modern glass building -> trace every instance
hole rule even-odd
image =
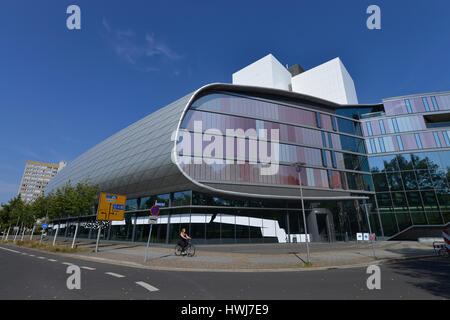
[[[286,90],[230,84],[212,84],[182,98],[122,130],[80,156],[56,176],[47,187],[48,193],[69,182],[76,183],[86,178],[100,186],[100,190],[127,196],[126,216],[124,221],[116,222],[102,232],[102,239],[134,241],[146,241],[149,232],[148,217],[150,208],[156,203],[163,204],[152,234],[153,242],[171,243],[177,240],[180,229],[184,226],[197,243],[236,243],[295,242],[306,241],[300,195],[302,190],[305,207],[307,231],[311,241],[343,241],[355,239],[358,232],[368,232],[370,226],[379,238],[397,237],[400,233],[413,227],[442,226],[449,223],[450,130],[450,93],[387,99],[382,103],[371,105],[344,105]],[[53,227],[59,226],[59,235],[72,236],[77,222],[81,224],[79,237],[95,237],[91,229],[83,228],[84,223],[95,220],[95,215],[66,216],[62,211],[61,218],[52,222]]]
[[[382,230],[380,230],[381,235],[391,237],[398,234],[395,238],[408,238],[421,235],[427,235],[434,229],[438,231],[450,221],[450,139],[450,96],[449,92],[445,92],[392,98],[383,100],[383,110],[377,113],[370,113],[361,116],[362,129],[366,138],[366,146],[369,156],[369,162],[376,192],[375,204],[379,214]]]

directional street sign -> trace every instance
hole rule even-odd
[[[112,221],[110,220],[119,221],[123,221],[124,217],[126,198],[125,196],[105,193],[101,193],[99,203],[97,214],[97,220],[103,220]]]
[[[48,226],[48,224],[47,223],[43,223],[42,225],[42,229],[46,229]]]

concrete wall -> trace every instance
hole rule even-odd
[[[357,104],[358,102],[355,88],[353,80],[340,59],[336,58],[306,71],[292,78],[292,91],[317,97],[341,104]]]
[[[274,88],[285,90],[289,90],[289,86],[291,83],[291,73],[271,54],[266,56],[242,69],[236,72],[232,76],[232,80],[233,84],[241,85],[245,85]]]

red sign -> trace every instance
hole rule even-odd
[[[159,213],[159,207],[155,206],[152,206],[150,210],[151,215],[153,216],[157,216]]]

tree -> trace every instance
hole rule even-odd
[[[23,202],[20,196],[10,199],[8,203],[1,205],[0,214],[0,225],[3,230],[7,229],[10,225],[16,226],[18,224],[22,224],[27,227],[31,227],[37,220],[45,217],[50,220],[62,217],[88,215],[93,213],[93,208],[98,198],[99,189],[98,185],[91,185],[88,180],[80,181],[75,187],[71,185],[70,181],[64,186],[51,193],[39,197],[33,202],[29,204]]]

